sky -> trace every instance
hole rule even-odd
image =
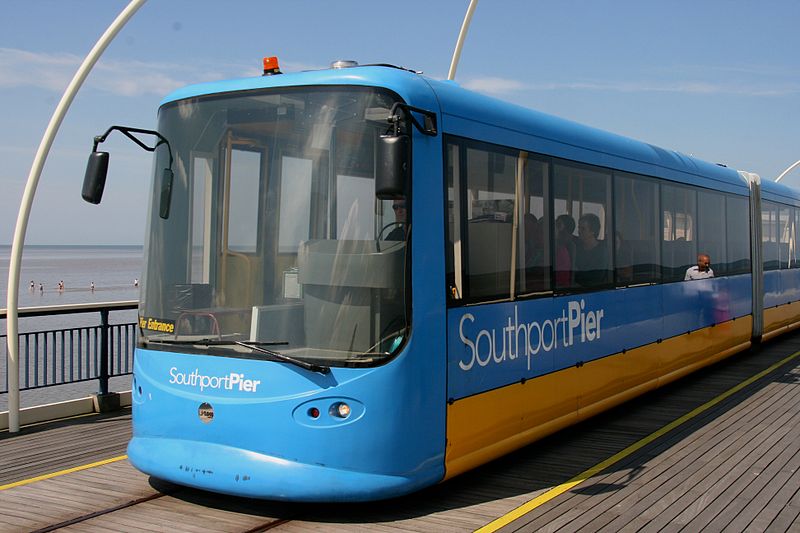
[[[535,109],[773,179],[800,158],[800,41],[796,27],[800,19],[800,2],[793,0],[630,1],[626,0],[480,0],[464,46],[456,78],[462,86]],[[115,124],[154,129],[159,101],[174,89],[197,82],[260,75],[262,56],[278,55],[284,72],[326,68],[335,59],[351,59],[363,63],[390,63],[421,71],[432,78],[445,79],[468,0],[406,0],[399,2],[360,0],[263,0],[259,1],[149,0],[127,24],[105,52],[76,97],[55,140],[38,185],[25,244],[142,244],[152,157],[116,133],[102,146],[112,154],[103,203],[97,206],[83,202],[79,193],[93,138]],[[0,244],[11,244],[24,187],[39,143],[59,100],[84,57],[128,0],[0,0]],[[800,170],[793,171],[782,182],[800,188]]]

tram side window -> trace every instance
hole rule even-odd
[[[633,174],[615,173],[615,227],[614,252],[616,269],[615,274],[616,286],[625,286],[646,283],[657,283],[660,279],[660,253],[659,188],[657,182]]]
[[[781,205],[779,213],[779,244],[778,244],[780,268],[785,269],[791,268],[795,265],[793,258],[795,247],[794,209],[792,207]]]
[[[727,195],[726,200],[726,229],[727,263],[725,271],[727,275],[746,273],[750,271],[750,246],[749,203],[747,198]],[[712,262],[718,264],[717,260],[712,257]]]
[[[243,149],[233,149],[231,153],[231,177],[229,186],[228,225],[227,239],[228,249],[235,252],[248,253],[256,253],[260,190],[262,166],[262,157],[259,151]]]
[[[192,217],[191,258],[190,281],[194,284],[209,284],[211,277],[211,264],[212,254],[211,250],[212,228],[212,194],[214,161],[212,157],[204,157],[196,155],[193,157],[192,204]]]
[[[780,226],[779,217],[780,209],[778,204],[766,201],[762,203],[762,251],[763,267],[765,271],[770,270],[776,270],[780,268],[780,257],[779,242]]]
[[[662,282],[680,281],[684,279],[686,269],[695,264],[698,251],[695,231],[696,211],[696,191],[687,187],[662,183],[661,188],[662,232]]]
[[[515,211],[515,182],[516,158],[504,153],[469,147],[466,151],[466,197],[465,212],[461,215],[467,219],[466,230],[467,250],[466,267],[467,277],[466,290],[468,298],[509,298],[512,257],[512,230]]]
[[[446,185],[447,203],[446,208],[447,218],[445,258],[447,290],[449,299],[456,300],[462,298],[461,257],[461,228],[460,224],[461,218],[459,209],[461,204],[459,196],[461,189],[459,185],[459,164],[460,146],[456,144],[448,144],[446,154]]]
[[[550,269],[551,265],[549,238],[551,222],[549,199],[549,161],[527,158],[525,160],[521,196],[521,220],[518,224],[518,248],[517,256],[519,269],[516,278],[517,284],[516,291],[519,295],[551,291]]]
[[[717,192],[701,190],[698,193],[698,253],[704,253],[710,256],[713,270],[717,276],[727,274],[726,224],[725,203],[725,196]]]
[[[792,238],[792,248],[790,251],[790,260],[792,261],[791,268],[800,268],[800,250],[798,250],[798,232],[800,232],[800,208],[792,208],[793,217],[792,219],[793,223]]]
[[[608,286],[612,282],[611,215],[611,174],[597,168],[574,164],[556,163],[554,167],[554,207],[555,277],[556,289],[590,289]]]

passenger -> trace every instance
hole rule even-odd
[[[608,282],[608,252],[604,243],[598,239],[600,228],[600,220],[597,215],[589,213],[584,215],[579,219],[578,228],[579,245],[576,251],[575,270],[575,282],[584,287],[592,287],[602,285]]]
[[[702,253],[697,255],[697,265],[691,267],[687,269],[684,280],[694,280],[712,278],[714,277],[714,273],[710,266],[710,255]]]
[[[575,257],[575,245],[573,241],[573,234],[575,227],[575,222],[571,215],[563,214],[557,217],[555,223],[555,281],[557,287],[569,287],[572,283],[572,278],[573,264]]]
[[[397,241],[406,239],[407,227],[407,208],[405,198],[398,198],[393,201],[392,209],[394,210],[396,227],[387,235],[386,240],[393,240]]]

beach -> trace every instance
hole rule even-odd
[[[19,308],[87,303],[138,300],[139,290],[135,282],[142,279],[141,273],[143,252],[141,246],[32,245],[24,247],[18,297]],[[25,391],[21,391],[21,408],[88,396],[98,391],[98,381],[91,381]],[[19,333],[95,325],[100,323],[99,313],[19,318]],[[6,307],[11,246],[0,245],[0,308]],[[113,324],[136,322],[136,310],[111,312],[109,321]],[[111,379],[110,391],[130,389],[130,375]],[[1,349],[0,373],[5,381],[6,349],[4,345]],[[0,395],[0,411],[7,410],[7,393]],[[0,335],[5,335],[7,330],[6,320],[0,320]],[[63,290],[58,289],[63,281]]]

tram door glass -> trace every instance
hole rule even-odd
[[[262,356],[238,345],[236,341],[267,343],[290,357],[329,364],[374,364],[397,353],[408,335],[409,315],[407,272],[410,260],[406,244],[411,225],[409,193],[387,201],[375,197],[375,141],[386,132],[386,120],[397,97],[387,91],[361,87],[263,90],[187,99],[161,108],[158,130],[171,142],[175,176],[170,217],[162,220],[151,207],[160,194],[159,174],[153,182],[142,295],[140,342],[187,341],[181,350],[242,357]],[[157,149],[155,168],[167,167],[169,152],[162,146]],[[215,339],[213,346],[198,346],[196,339]]]

